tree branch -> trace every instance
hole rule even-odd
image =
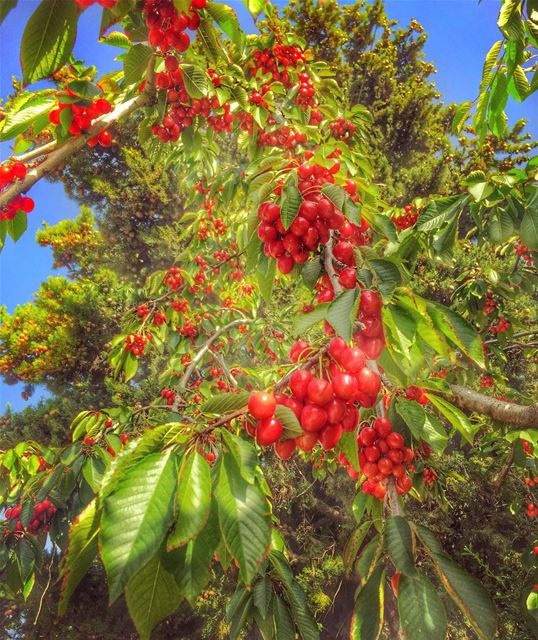
[[[197,365],[207,352],[213,343],[225,332],[232,327],[253,322],[253,319],[239,318],[221,327],[207,339],[195,356],[185,372],[179,383],[179,388],[184,390],[187,386],[189,380]]]
[[[97,119],[87,132],[70,139],[64,144],[52,151],[43,162],[36,167],[28,171],[25,178],[16,182],[9,188],[0,194],[0,209],[4,208],[13,198],[29,190],[36,182],[59,166],[72,155],[80,150],[86,145],[87,141],[100,133],[112,124],[124,117],[129,115],[143,106],[149,104],[154,94],[155,87],[154,76],[154,65],[155,59],[151,55],[146,72],[146,84],[144,90],[137,96],[118,106],[109,113],[103,115]]]
[[[452,392],[450,399],[460,408],[472,412],[481,413],[501,422],[524,428],[538,428],[538,405],[521,405],[496,399],[469,389],[460,385],[450,385]]]
[[[513,443],[509,453],[499,472],[492,483],[491,488],[494,493],[497,493],[500,489],[513,463],[515,455],[515,443]]]
[[[332,251],[333,241],[332,230],[329,240],[325,245],[324,264],[325,270],[331,282],[335,295],[336,297],[343,290],[339,282],[338,276],[334,268],[333,262],[334,256]]]

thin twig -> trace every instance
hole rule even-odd
[[[48,579],[44,589],[41,595],[37,612],[34,620],[33,625],[36,626],[41,612],[45,596],[49,589],[52,581],[52,566],[54,562],[56,545],[52,541],[51,558],[48,568]]]

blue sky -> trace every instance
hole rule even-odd
[[[484,0],[479,4],[477,0],[386,0],[388,16],[406,24],[413,18],[422,23],[429,36],[425,50],[427,59],[435,64],[437,73],[434,78],[445,102],[459,102],[476,97],[484,57],[492,43],[500,37],[495,23],[500,3],[495,0]],[[78,213],[78,207],[66,197],[60,184],[37,183],[30,193],[37,205],[28,218],[28,230],[16,244],[8,241],[0,257],[0,303],[12,311],[17,305],[31,300],[34,293],[51,272],[51,252],[35,244],[35,232],[45,220],[49,225]],[[37,0],[19,0],[19,4],[0,28],[0,98],[9,95],[12,76],[21,76],[18,52],[23,26],[37,5]],[[103,74],[119,66],[113,59],[118,50],[96,42],[99,30],[100,8],[95,5],[82,14],[74,55],[95,65]],[[511,121],[538,113],[538,96],[521,105],[511,101],[507,110]],[[15,410],[27,405],[20,397],[21,386],[2,386],[0,390],[0,411],[9,402]],[[227,2],[236,10],[245,29],[252,30],[252,21],[240,0]],[[9,147],[3,143],[0,147],[0,160],[9,156]],[[538,130],[535,120],[528,124],[535,138]],[[33,396],[33,402],[39,397],[38,393]]]

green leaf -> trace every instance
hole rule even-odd
[[[284,429],[284,438],[287,439],[295,438],[296,436],[300,436],[303,432],[302,428],[294,412],[290,408],[283,405],[277,405],[275,412],[275,416],[281,423]]]
[[[236,12],[230,7],[224,4],[212,2],[208,2],[205,8],[207,12],[217,23],[235,45],[241,50],[244,48],[245,36],[241,28]]]
[[[445,417],[464,438],[466,440],[471,444],[473,443],[474,437],[479,429],[479,425],[473,425],[465,414],[451,403],[436,395],[426,393],[427,396],[430,401]]]
[[[432,560],[433,565],[449,595],[458,606],[480,640],[491,640],[495,637],[496,619],[495,608],[488,594],[476,579],[471,576],[455,563],[442,549],[430,530],[423,526],[415,525],[415,529]]]
[[[149,46],[142,44],[135,44],[127,53],[123,59],[124,79],[126,85],[137,84],[141,82],[144,76],[150,58],[152,54],[152,50]]]
[[[49,99],[43,96],[39,96],[24,105],[24,107],[15,113],[8,112],[5,119],[2,124],[2,129],[0,135],[0,141],[12,139],[32,126],[38,117],[47,112],[51,109],[52,103]]]
[[[368,262],[378,281],[378,287],[383,297],[387,298],[391,296],[395,288],[399,286],[402,282],[402,276],[396,264],[389,260],[385,259],[371,259]]]
[[[301,272],[301,276],[305,284],[309,289],[313,289],[318,279],[321,272],[321,263],[318,257],[305,263],[302,267]]]
[[[285,592],[286,597],[291,610],[293,619],[298,630],[302,640],[319,640],[319,630],[315,621],[309,609],[307,599],[303,590],[295,579],[292,570],[284,555],[280,551],[272,550],[269,556],[270,562],[278,578],[282,582]]]
[[[411,530],[405,518],[401,516],[391,516],[387,518],[385,525],[385,540],[388,552],[398,571],[406,575],[411,576],[416,574],[413,547],[413,539]]]
[[[414,577],[404,575],[400,577],[398,588],[398,609],[401,625],[407,637],[416,640],[445,640],[447,621],[446,612],[434,586],[428,578],[420,574]]]
[[[343,564],[346,571],[346,575],[351,575],[356,558],[360,548],[370,530],[372,525],[371,521],[365,522],[359,527],[353,531],[344,548],[342,555]],[[366,494],[361,493],[366,499]]]
[[[161,548],[146,564],[143,568],[130,579],[126,587],[125,595],[129,613],[142,640],[150,640],[152,631],[156,624],[174,612],[182,599],[182,595],[174,577],[165,567],[163,563],[163,549]]]
[[[230,432],[226,428],[221,431],[222,438],[229,452],[234,459],[239,470],[244,479],[251,484],[255,482],[255,469],[257,465],[257,456],[254,444],[251,438],[247,440]]]
[[[1,0],[0,5],[0,25],[2,24],[6,17],[12,9],[16,7],[17,3],[17,0]]]
[[[421,212],[417,221],[416,228],[422,231],[431,231],[440,228],[446,222],[454,217],[463,207],[467,201],[467,196],[454,195],[452,196],[438,198],[430,202]]]
[[[327,319],[338,335],[347,341],[351,340],[353,326],[355,320],[352,316],[356,293],[354,289],[341,292],[336,299],[331,302],[327,312]]]
[[[133,46],[132,43],[126,35],[122,32],[118,31],[114,31],[100,38],[100,42],[119,48],[129,50]]]
[[[472,325],[455,312],[443,305],[431,302],[428,302],[427,308],[432,319],[437,329],[443,333],[448,339],[451,342],[482,368],[485,368],[484,355],[481,338]]]
[[[435,453],[439,454],[443,453],[448,443],[448,437],[442,423],[434,416],[431,413],[425,412],[425,421],[423,427],[422,437],[432,448]]]
[[[520,232],[521,237],[527,246],[534,251],[538,251],[538,208],[529,206],[526,209],[521,223]]]
[[[295,219],[302,201],[302,197],[297,185],[297,177],[295,172],[290,174],[290,176],[282,192],[281,201],[281,208],[280,215],[283,227],[287,231]]]
[[[265,0],[243,0],[243,3],[247,8],[255,19],[263,9],[265,4]]]
[[[128,470],[118,484],[116,489],[104,501],[103,525],[100,535],[101,555],[108,577],[110,601],[114,603],[132,576],[141,569],[164,540],[173,515],[173,505],[177,482],[176,458],[170,449],[161,453],[152,453]]]
[[[208,89],[208,83],[206,74],[200,67],[190,64],[183,64],[180,65],[186,90],[190,97],[196,99],[200,99],[207,95]]]
[[[179,473],[175,512],[177,513],[175,526],[167,541],[167,550],[184,545],[197,535],[206,524],[209,514],[211,502],[211,486],[210,467],[206,459],[195,450],[190,450],[183,458]]]
[[[226,51],[219,42],[216,31],[212,24],[209,20],[202,20],[196,32],[197,40],[201,45],[206,54],[206,57],[214,63],[218,63],[221,57],[227,57]]]
[[[249,392],[242,391],[238,393],[226,393],[218,394],[212,397],[202,405],[201,410],[204,413],[208,413],[222,415],[238,410],[246,406],[250,395]]]
[[[457,108],[454,114],[451,125],[451,132],[455,135],[461,132],[463,126],[469,115],[473,102],[462,102]]]
[[[220,529],[227,548],[233,557],[239,564],[242,579],[247,585],[252,581],[265,557],[270,544],[271,535],[269,511],[265,496],[257,484],[249,484],[243,477],[234,459],[230,454],[226,453],[222,456],[217,484],[215,488],[215,494],[217,502]]]
[[[7,231],[11,238],[16,242],[22,235],[26,231],[27,227],[27,214],[22,211],[17,211],[14,219],[8,222]]]
[[[61,616],[65,614],[71,596],[83,577],[91,567],[98,551],[98,537],[100,518],[100,514],[97,509],[95,498],[74,521],[69,531],[67,551],[63,557],[60,569],[61,590],[58,608],[58,614]]]
[[[272,294],[275,278],[276,270],[276,260],[266,258],[265,254],[262,254],[263,258],[259,263],[256,275],[259,289],[266,303],[269,304],[273,303]]]
[[[351,466],[357,471],[359,470],[358,448],[357,441],[357,436],[355,431],[351,432],[343,432],[338,445],[339,450],[343,452]]]
[[[266,618],[271,604],[272,594],[272,585],[267,576],[264,576],[255,584],[252,590],[254,605],[257,609],[263,618]]]
[[[352,616],[350,634],[350,640],[378,640],[382,631],[384,619],[384,603],[385,595],[384,582],[385,572],[382,565],[378,565],[366,583],[359,592],[356,599]]]
[[[312,326],[321,322],[326,319],[329,303],[321,303],[316,306],[312,312],[298,314],[295,318],[292,330],[292,333],[296,335],[303,335],[305,331]]]
[[[167,567],[174,575],[181,592],[189,602],[193,605],[210,578],[210,567],[216,550],[220,541],[220,536],[217,513],[217,506],[213,500],[206,525],[198,535],[186,545],[169,553],[165,558],[167,562]]]
[[[125,354],[125,360],[123,364],[124,377],[124,381],[127,382],[133,378],[136,374],[138,369],[138,357],[133,354],[134,353],[129,352]]]
[[[79,12],[79,8],[75,2],[66,2],[62,0],[42,0],[27,22],[22,36],[20,53],[23,79],[25,85],[50,76],[67,61],[75,42]]]
[[[295,640],[296,636],[295,626],[292,619],[290,610],[281,598],[275,593],[273,603],[273,608],[274,640]]]

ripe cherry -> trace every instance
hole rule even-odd
[[[294,453],[296,449],[296,443],[294,439],[287,440],[281,441],[275,443],[274,447],[276,455],[282,460],[286,460],[290,458]]]
[[[339,337],[340,336],[336,336],[330,340],[328,350],[329,354],[336,360],[338,361],[342,353],[347,347],[346,343],[343,338]]]
[[[392,432],[392,428],[391,423],[389,419],[384,417],[377,417],[374,421],[373,426],[377,434],[381,437],[385,437]]]
[[[377,292],[370,290],[364,290],[361,292],[361,296],[359,305],[359,309],[361,313],[367,316],[373,316],[378,315],[381,310],[382,304],[381,298]]]
[[[334,425],[328,425],[323,428],[319,435],[319,439],[320,443],[325,450],[331,450],[335,448],[339,441],[343,432],[342,427],[339,423]]]
[[[350,374],[346,373],[337,373],[332,380],[332,385],[334,390],[334,394],[341,399],[348,400],[354,397],[358,389],[358,386],[356,378]]]
[[[340,423],[344,416],[346,412],[346,403],[342,399],[338,398],[333,398],[324,407],[327,413],[327,419],[330,424],[335,424]]]
[[[371,445],[364,448],[364,455],[367,461],[370,462],[377,462],[380,456],[380,452],[377,446],[373,445]]]
[[[309,371],[301,369],[293,372],[290,378],[290,388],[293,394],[297,399],[302,400],[306,397],[307,393],[307,389],[309,384],[312,379],[312,376]]]
[[[387,436],[386,441],[391,449],[401,449],[404,445],[404,441],[403,437],[400,433],[396,432],[392,432]]]
[[[290,352],[290,360],[293,362],[298,362],[298,361],[306,358],[310,355],[312,350],[307,342],[303,340],[299,340],[292,345]]]
[[[377,374],[367,367],[363,367],[357,375],[357,379],[359,390],[370,397],[375,399],[381,387],[381,382],[379,377]]]
[[[346,289],[354,289],[357,283],[356,270],[352,267],[347,267],[340,272],[339,277],[339,284]]]
[[[276,401],[273,394],[263,391],[255,392],[250,395],[248,403],[248,407],[250,414],[258,420],[270,418],[273,416],[276,408]]]
[[[292,270],[294,266],[295,262],[292,256],[284,254],[277,257],[277,266],[279,271],[284,275],[289,274]]]
[[[378,466],[379,470],[382,474],[386,476],[390,475],[393,471],[393,463],[387,458],[381,458],[378,462]]]
[[[330,382],[321,378],[313,378],[309,383],[307,389],[307,398],[309,402],[319,405],[325,405],[333,398],[333,387]]]
[[[344,368],[350,373],[358,373],[365,367],[366,359],[364,353],[357,347],[347,347],[340,354],[339,361]]]
[[[318,441],[317,433],[306,432],[301,435],[295,438],[295,442],[298,448],[305,452],[310,452],[314,447]]]
[[[327,422],[327,412],[321,407],[312,404],[304,405],[301,415],[301,425],[305,431],[316,432],[320,430]]]
[[[364,446],[368,446],[373,444],[377,438],[377,434],[375,430],[371,427],[364,427],[360,432],[358,438],[360,445]]]
[[[347,432],[352,432],[356,427],[359,421],[360,415],[358,409],[353,405],[348,405],[346,413],[341,422],[343,430]]]
[[[269,417],[261,420],[258,424],[256,431],[256,441],[263,446],[268,446],[278,441],[283,432],[283,427],[279,420],[273,417]]]

